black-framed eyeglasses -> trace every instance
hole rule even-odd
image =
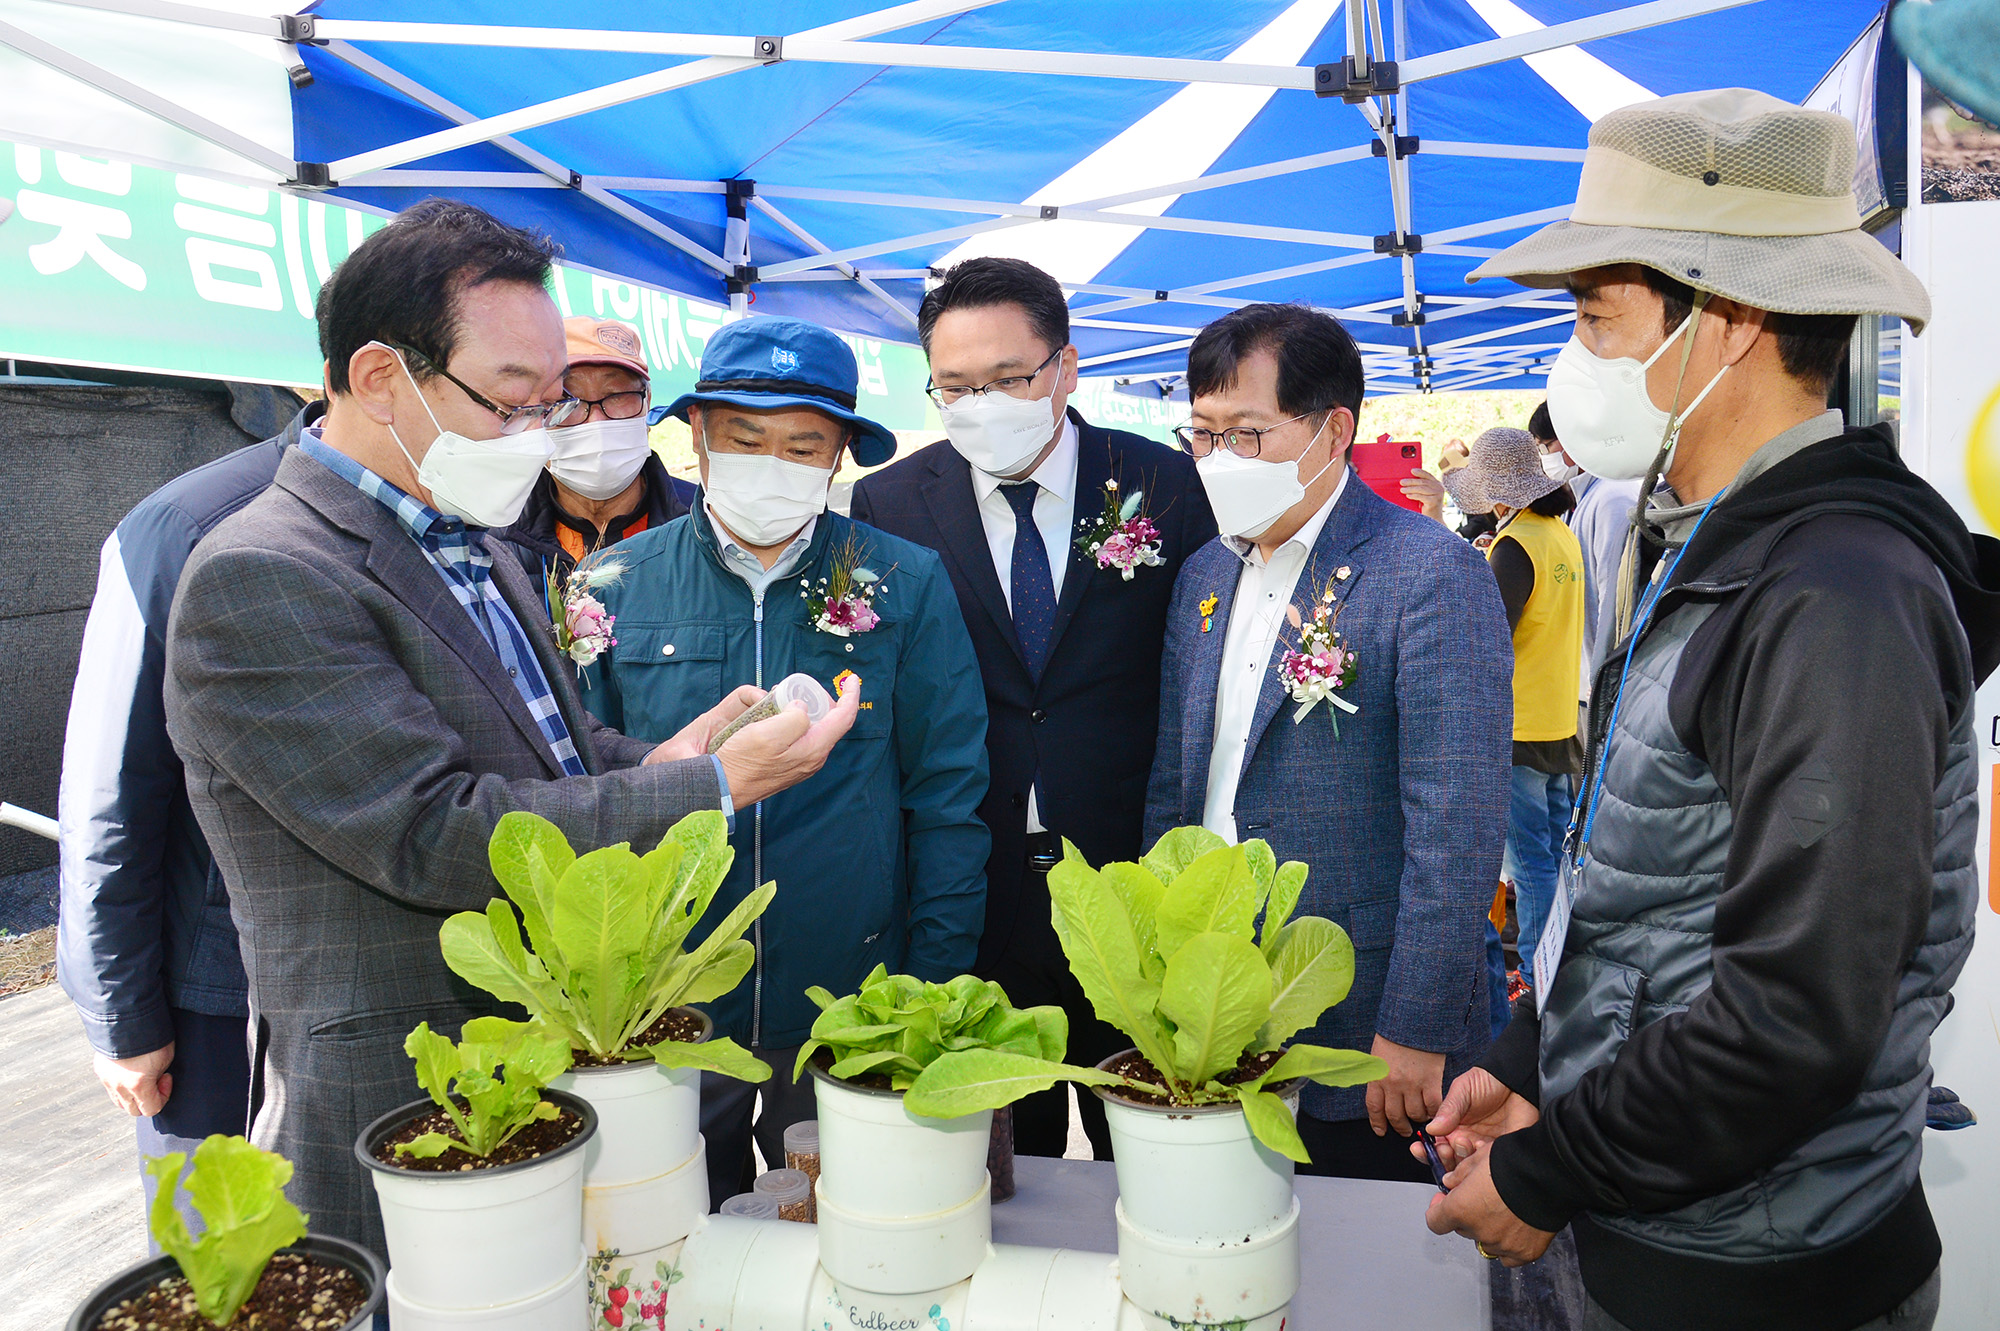
[[[940,386],[928,383],[925,390],[937,406],[955,405],[974,395],[982,395],[997,390],[1008,396],[1025,397],[1040,373],[1061,356],[1066,347],[1059,347],[1027,375],[1001,377],[981,386],[952,385]]]
[[[581,409],[557,426],[552,425],[551,429],[586,424],[594,409],[606,420],[622,420],[635,418],[646,413],[650,400],[649,389],[617,391],[598,399],[574,398]]]
[[[1219,445],[1240,457],[1251,459],[1260,456],[1262,436],[1317,413],[1309,411],[1267,427],[1258,428],[1238,426],[1219,432],[1188,426],[1176,427],[1173,432],[1181,447],[1197,459],[1208,456]]]
[[[566,423],[577,423],[577,412],[584,404],[566,392],[563,397],[552,403],[535,403],[510,407],[495,403],[420,351],[401,343],[384,342],[407,358],[418,361],[459,388],[475,403],[496,415],[502,422],[501,435],[513,435],[538,427],[556,428]]]

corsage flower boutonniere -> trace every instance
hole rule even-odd
[[[1322,701],[1351,715],[1358,713],[1356,705],[1337,695],[1339,691],[1353,687],[1358,675],[1358,655],[1346,645],[1336,626],[1345,602],[1335,603],[1337,581],[1329,581],[1313,606],[1310,618],[1303,617],[1296,606],[1287,606],[1287,617],[1300,636],[1299,648],[1287,648],[1276,669],[1290,697],[1299,704],[1293,719],[1297,725]],[[1336,739],[1339,733],[1337,714],[1329,711]]]
[[[1164,563],[1160,553],[1160,534],[1145,511],[1143,490],[1122,498],[1117,480],[1113,478],[1104,483],[1104,509],[1096,518],[1085,518],[1079,524],[1081,532],[1076,542],[1078,549],[1102,568],[1117,568],[1124,580],[1131,581],[1139,566],[1158,566]]]
[[[851,536],[847,542],[833,553],[829,572],[817,580],[802,582],[801,594],[808,602],[808,610],[813,627],[821,632],[844,638],[874,629],[881,621],[873,602],[883,591],[883,576],[862,563],[865,556],[856,539]]]
[[[618,584],[627,569],[623,560],[595,551],[577,563],[567,576],[560,574],[552,563],[547,577],[545,593],[558,650],[576,663],[580,680],[584,670],[617,643],[612,634],[615,619],[593,592]]]

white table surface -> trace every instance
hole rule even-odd
[[[1433,1188],[1427,1185],[1300,1176],[1294,1183],[1301,1206],[1302,1281],[1290,1321],[1300,1331],[1330,1331],[1335,1328],[1386,1328],[1395,1331],[1486,1331],[1490,1320],[1487,1264],[1464,1239],[1432,1236],[1422,1221]],[[1118,1192],[1113,1164],[1105,1162],[1016,1157],[1016,1195],[992,1209],[993,1241],[999,1243],[1116,1252],[1113,1206]]]

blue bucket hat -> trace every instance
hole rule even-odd
[[[810,408],[853,426],[857,432],[852,447],[857,464],[874,467],[891,459],[898,444],[890,429],[855,413],[858,367],[852,351],[836,334],[814,323],[788,318],[754,317],[726,324],[707,340],[695,389],[678,397],[664,413],[686,421],[689,404],[716,402],[763,410]]]

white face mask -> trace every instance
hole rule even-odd
[[[1581,474],[1582,468],[1566,462],[1562,451],[1541,454],[1540,462],[1545,475],[1553,481],[1566,482]]]
[[[442,513],[460,518],[472,527],[506,528],[517,520],[552,451],[550,432],[541,426],[480,441],[441,428],[399,353],[395,353],[438,433],[420,464],[412,457],[392,424],[389,429],[403,455],[417,470],[418,483],[432,496],[432,506]]]
[[[940,406],[939,411],[949,441],[971,466],[991,475],[1009,479],[1024,470],[1051,440],[1056,426],[1053,392],[1048,398],[1018,399],[997,391],[974,395],[955,406]]]
[[[719,454],[708,451],[704,497],[713,518],[719,520],[738,539],[752,546],[773,547],[785,542],[825,509],[833,471],[762,454]]]
[[[1333,463],[1332,457],[1310,481],[1301,482],[1298,475],[1298,460],[1279,462],[1243,458],[1222,447],[1197,461],[1197,470],[1221,533],[1250,541],[1258,538],[1306,496],[1307,490]],[[1309,452],[1332,419],[1331,411],[1305,452]]]
[[[1551,368],[1547,389],[1550,418],[1565,449],[1584,470],[1607,480],[1641,480],[1663,448],[1667,450],[1661,470],[1670,465],[1680,428],[1728,370],[1725,365],[1677,416],[1657,408],[1647,390],[1646,373],[1686,332],[1690,345],[1695,334],[1694,322],[1700,311],[1699,305],[1644,363],[1629,357],[1606,359],[1591,353],[1574,334]]]
[[[626,489],[637,477],[651,451],[646,415],[616,420],[595,420],[549,432],[554,448],[546,467],[555,480],[570,490],[589,499],[599,501],[610,500]]]

